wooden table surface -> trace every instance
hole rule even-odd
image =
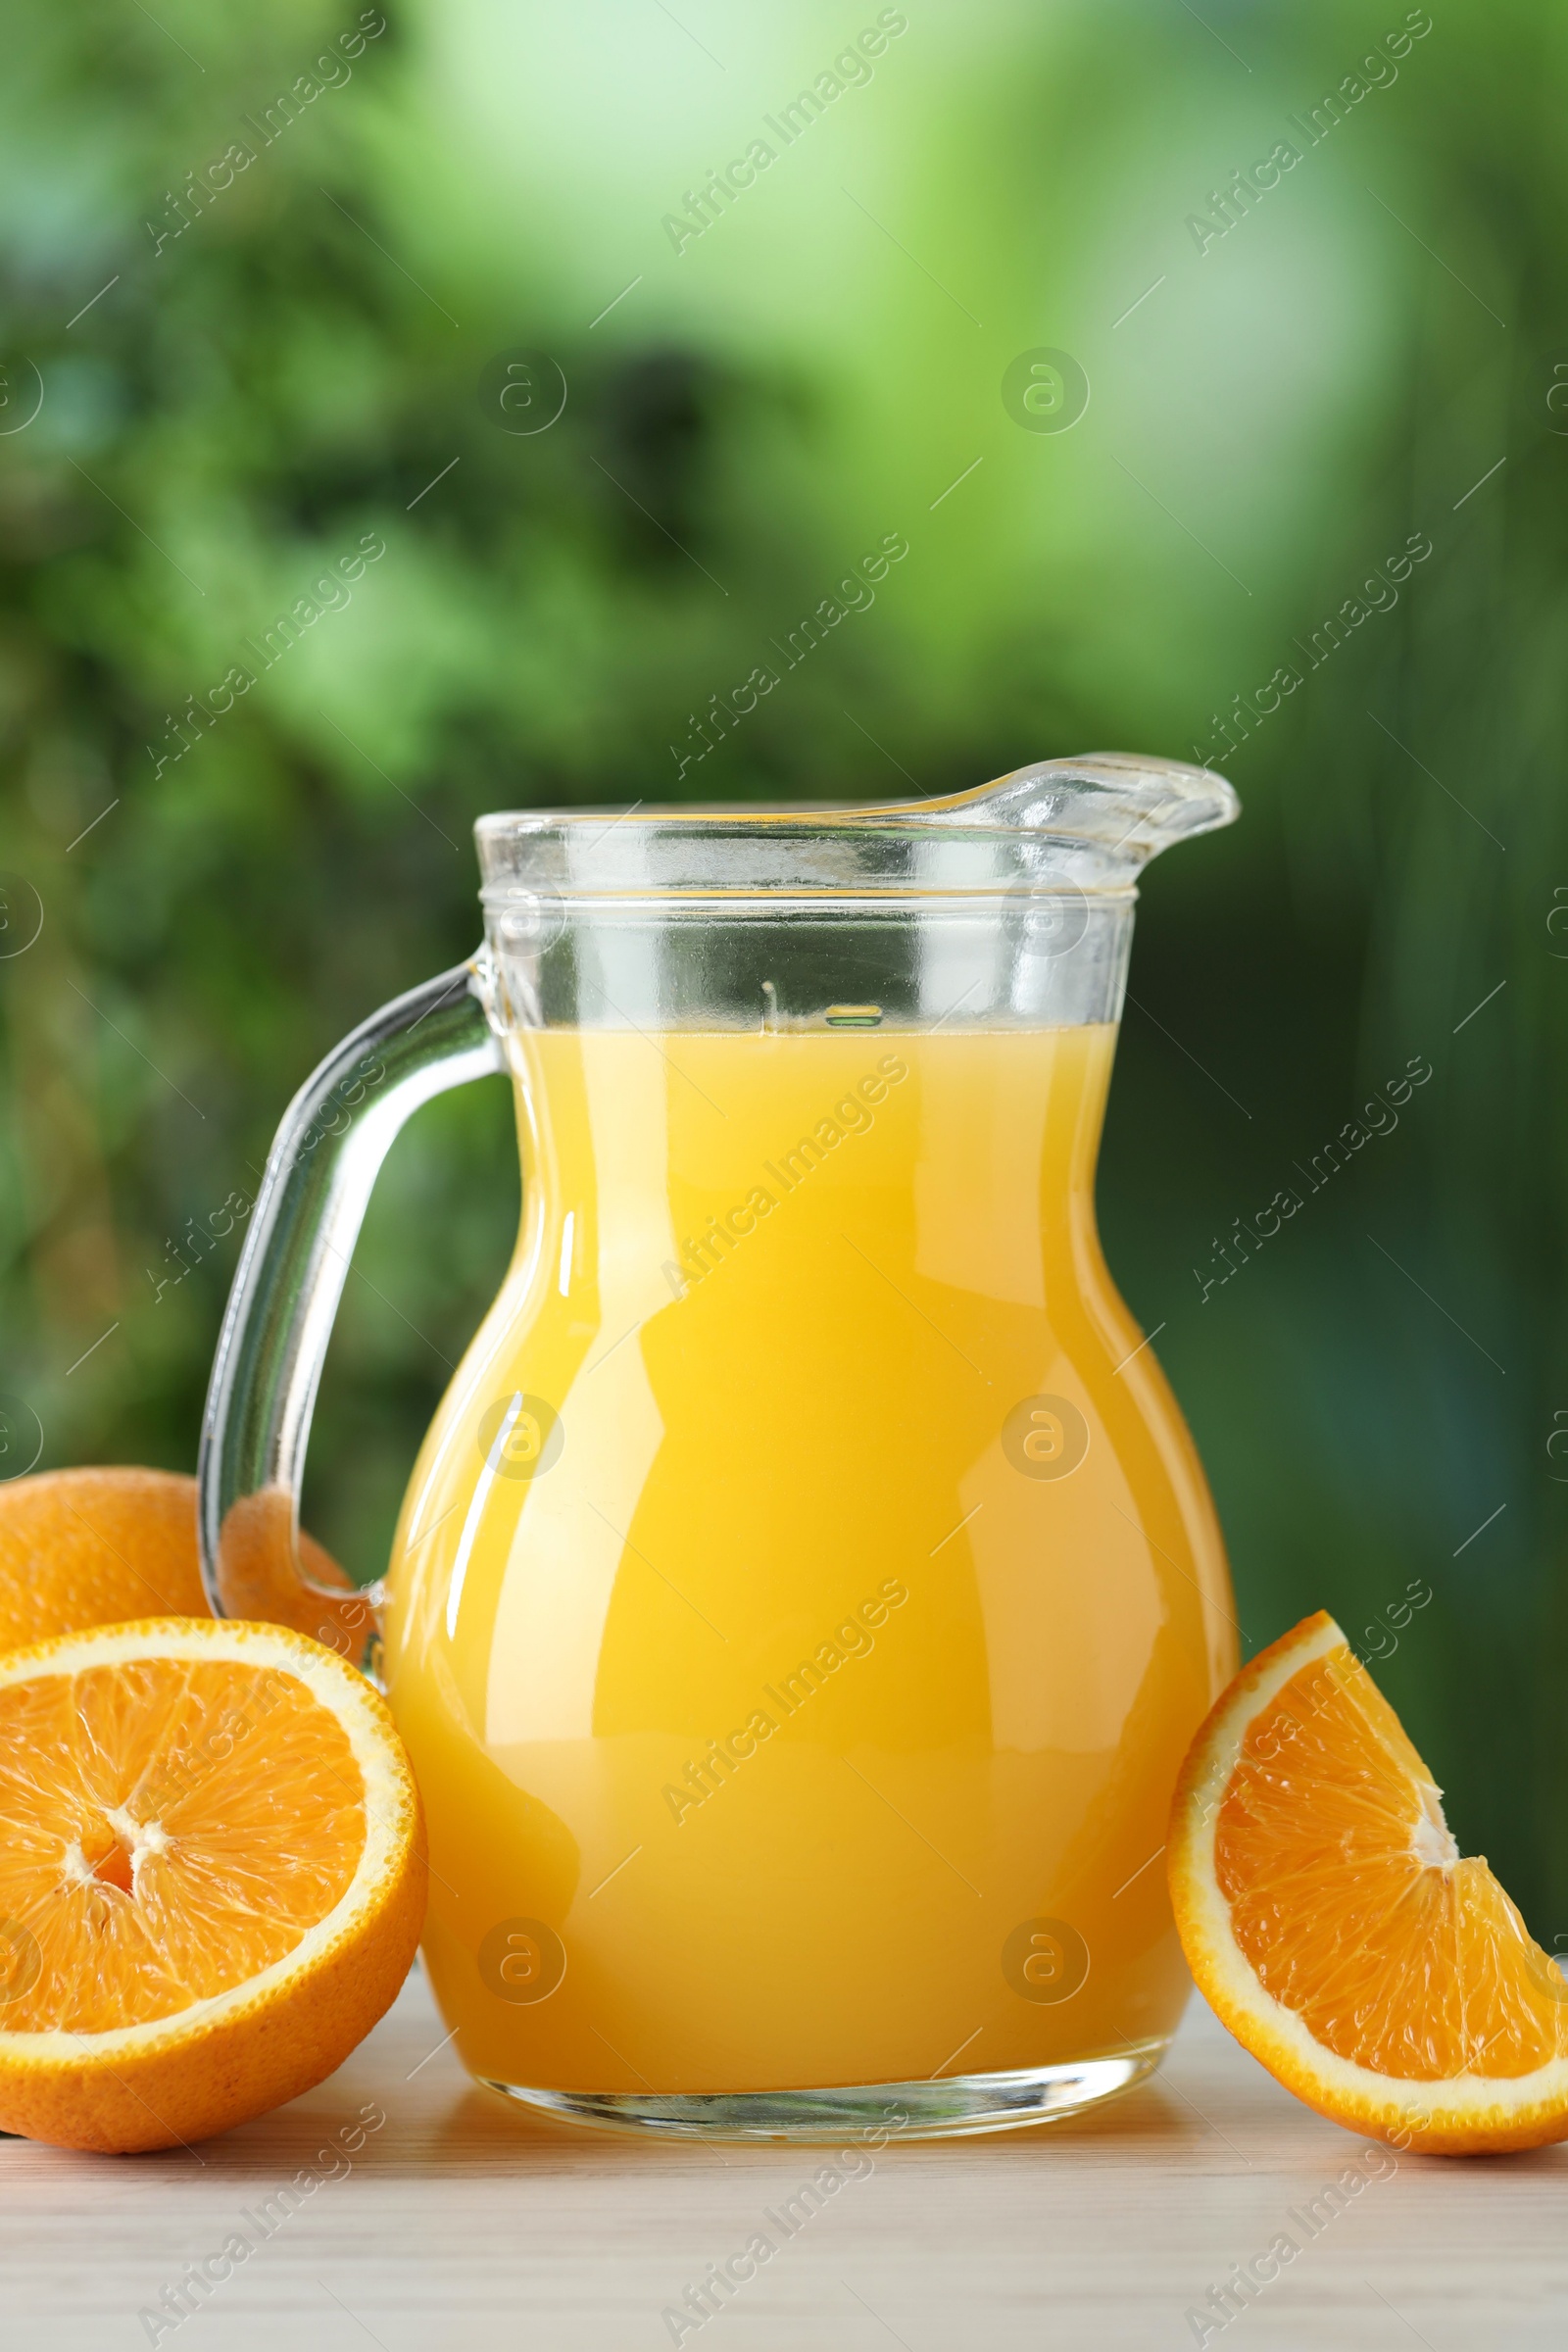
[[[1200,2340],[1191,2314],[1232,2271],[1288,2235],[1300,2250],[1221,2328],[1211,2312],[1204,2342],[1342,2352],[1516,2352],[1562,2343],[1568,2313],[1568,2147],[1483,2162],[1394,2157],[1317,2118],[1278,2087],[1196,2001],[1165,2070],[1089,2120],[999,2136],[885,2148],[799,2230],[719,2313],[678,2338],[710,2352],[850,2352],[1175,2347]],[[663,2315],[708,2269],[738,2251],[832,2150],[655,2144],[536,2121],[467,2084],[419,1976],[346,2067],[312,2094],[196,2152],[107,2160],[0,2139],[0,2345],[8,2352],[111,2352],[143,2344],[324,2352],[653,2352],[675,2339]],[[237,2235],[257,2248],[177,2324],[158,2308],[165,2290]],[[291,2211],[277,2192],[305,2167],[318,2182]]]

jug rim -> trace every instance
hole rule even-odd
[[[982,830],[1014,831],[1031,822],[1030,803],[1044,807],[1044,790],[1076,786],[1083,795],[1118,799],[1142,812],[1162,805],[1188,812],[1180,832],[1222,827],[1240,815],[1240,801],[1230,781],[1214,769],[1122,753],[1101,752],[1028,764],[980,785],[948,794],[918,794],[913,799],[849,798],[717,802],[634,802],[624,808],[605,803],[502,809],[481,814],[473,823],[476,837],[511,828],[533,831],[582,823],[766,827],[802,817],[836,826],[965,823]]]
[[[1233,786],[1213,770],[1128,754],[1100,753],[1031,764],[964,792],[901,800],[668,804],[633,803],[625,808],[554,808],[502,810],[481,815],[473,825],[486,904],[535,894],[587,898],[719,892],[775,898],[787,893],[990,892],[1063,889],[1117,895],[1130,893],[1144,864],[1172,842],[1233,822],[1241,810]]]

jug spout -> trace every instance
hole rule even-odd
[[[1230,781],[1211,769],[1131,754],[1097,753],[1075,758],[1035,762],[968,791],[901,809],[907,819],[947,831],[1015,834],[1025,865],[1037,872],[1049,864],[1084,887],[1110,889],[1130,885],[1147,861],[1173,843],[1234,822],[1241,809]],[[896,813],[893,808],[860,811],[864,819]]]

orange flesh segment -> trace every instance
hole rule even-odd
[[[1219,1810],[1214,1846],[1215,1872],[1238,1944],[1266,1990],[1300,2018],[1315,2040],[1345,2059],[1396,2080],[1444,2081],[1464,2074],[1516,2078],[1568,2051],[1568,1986],[1482,1858],[1459,1860],[1443,1819],[1438,1788],[1385,1698],[1347,1647],[1339,1646],[1299,1669],[1250,1726]]]
[[[364,1781],[345,1731],[297,1677],[230,1661],[146,1658],[37,1678],[0,1689],[0,1920],[6,1935],[0,2026],[8,2034],[62,2028],[86,2034],[163,2019],[246,1981],[289,1953],[350,1887],[365,1845]]]

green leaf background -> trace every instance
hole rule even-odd
[[[255,1180],[282,1103],[323,1049],[377,1004],[470,950],[478,930],[468,825],[497,806],[951,790],[1039,757],[1103,745],[1215,759],[1242,791],[1244,823],[1162,863],[1148,878],[1100,1190],[1108,1255],[1184,1400],[1216,1491],[1251,1643],[1325,1604],[1356,1635],[1418,1578],[1436,1594],[1380,1673],[1448,1791],[1456,1834],[1506,1876],[1545,1942],[1568,1924],[1562,1544],[1568,1478],[1561,1085],[1568,979],[1563,529],[1568,413],[1561,120],[1568,20],[1508,0],[1425,11],[1110,4],[924,9],[721,216],[677,250],[662,220],[877,18],[813,0],[766,13],[720,0],[416,6],[80,4],[17,18],[0,141],[0,783],[8,937],[39,936],[0,962],[0,1381],[52,1463],[119,1458],[191,1467],[208,1362],[238,1242],[211,1229]],[[318,1416],[307,1514],[357,1574],[377,1573],[416,1439],[508,1253],[517,1183],[505,1091],[487,1085],[430,1106],[396,1147],[358,1254]],[[691,713],[730,687],[887,531],[909,557],[719,750],[679,773]],[[1416,1055],[1434,1075],[1272,1243],[1205,1295],[1221,1245]],[[367,532],[386,554],[180,758],[171,722]],[[1021,431],[1000,395],[1008,363],[1037,346],[1070,350],[1093,390],[1070,432]],[[560,421],[532,437],[500,431],[478,396],[486,366],[520,347],[551,354],[570,388]],[[1433,553],[1315,668],[1300,648],[1414,532]],[[1217,718],[1287,664],[1303,683],[1225,753]],[[1300,159],[1225,223],[1215,199],[1285,140]],[[242,141],[254,159],[174,232],[178,192]],[[254,124],[305,76],[317,89],[267,144]],[[1342,117],[1313,143],[1299,123],[1332,91]]]

